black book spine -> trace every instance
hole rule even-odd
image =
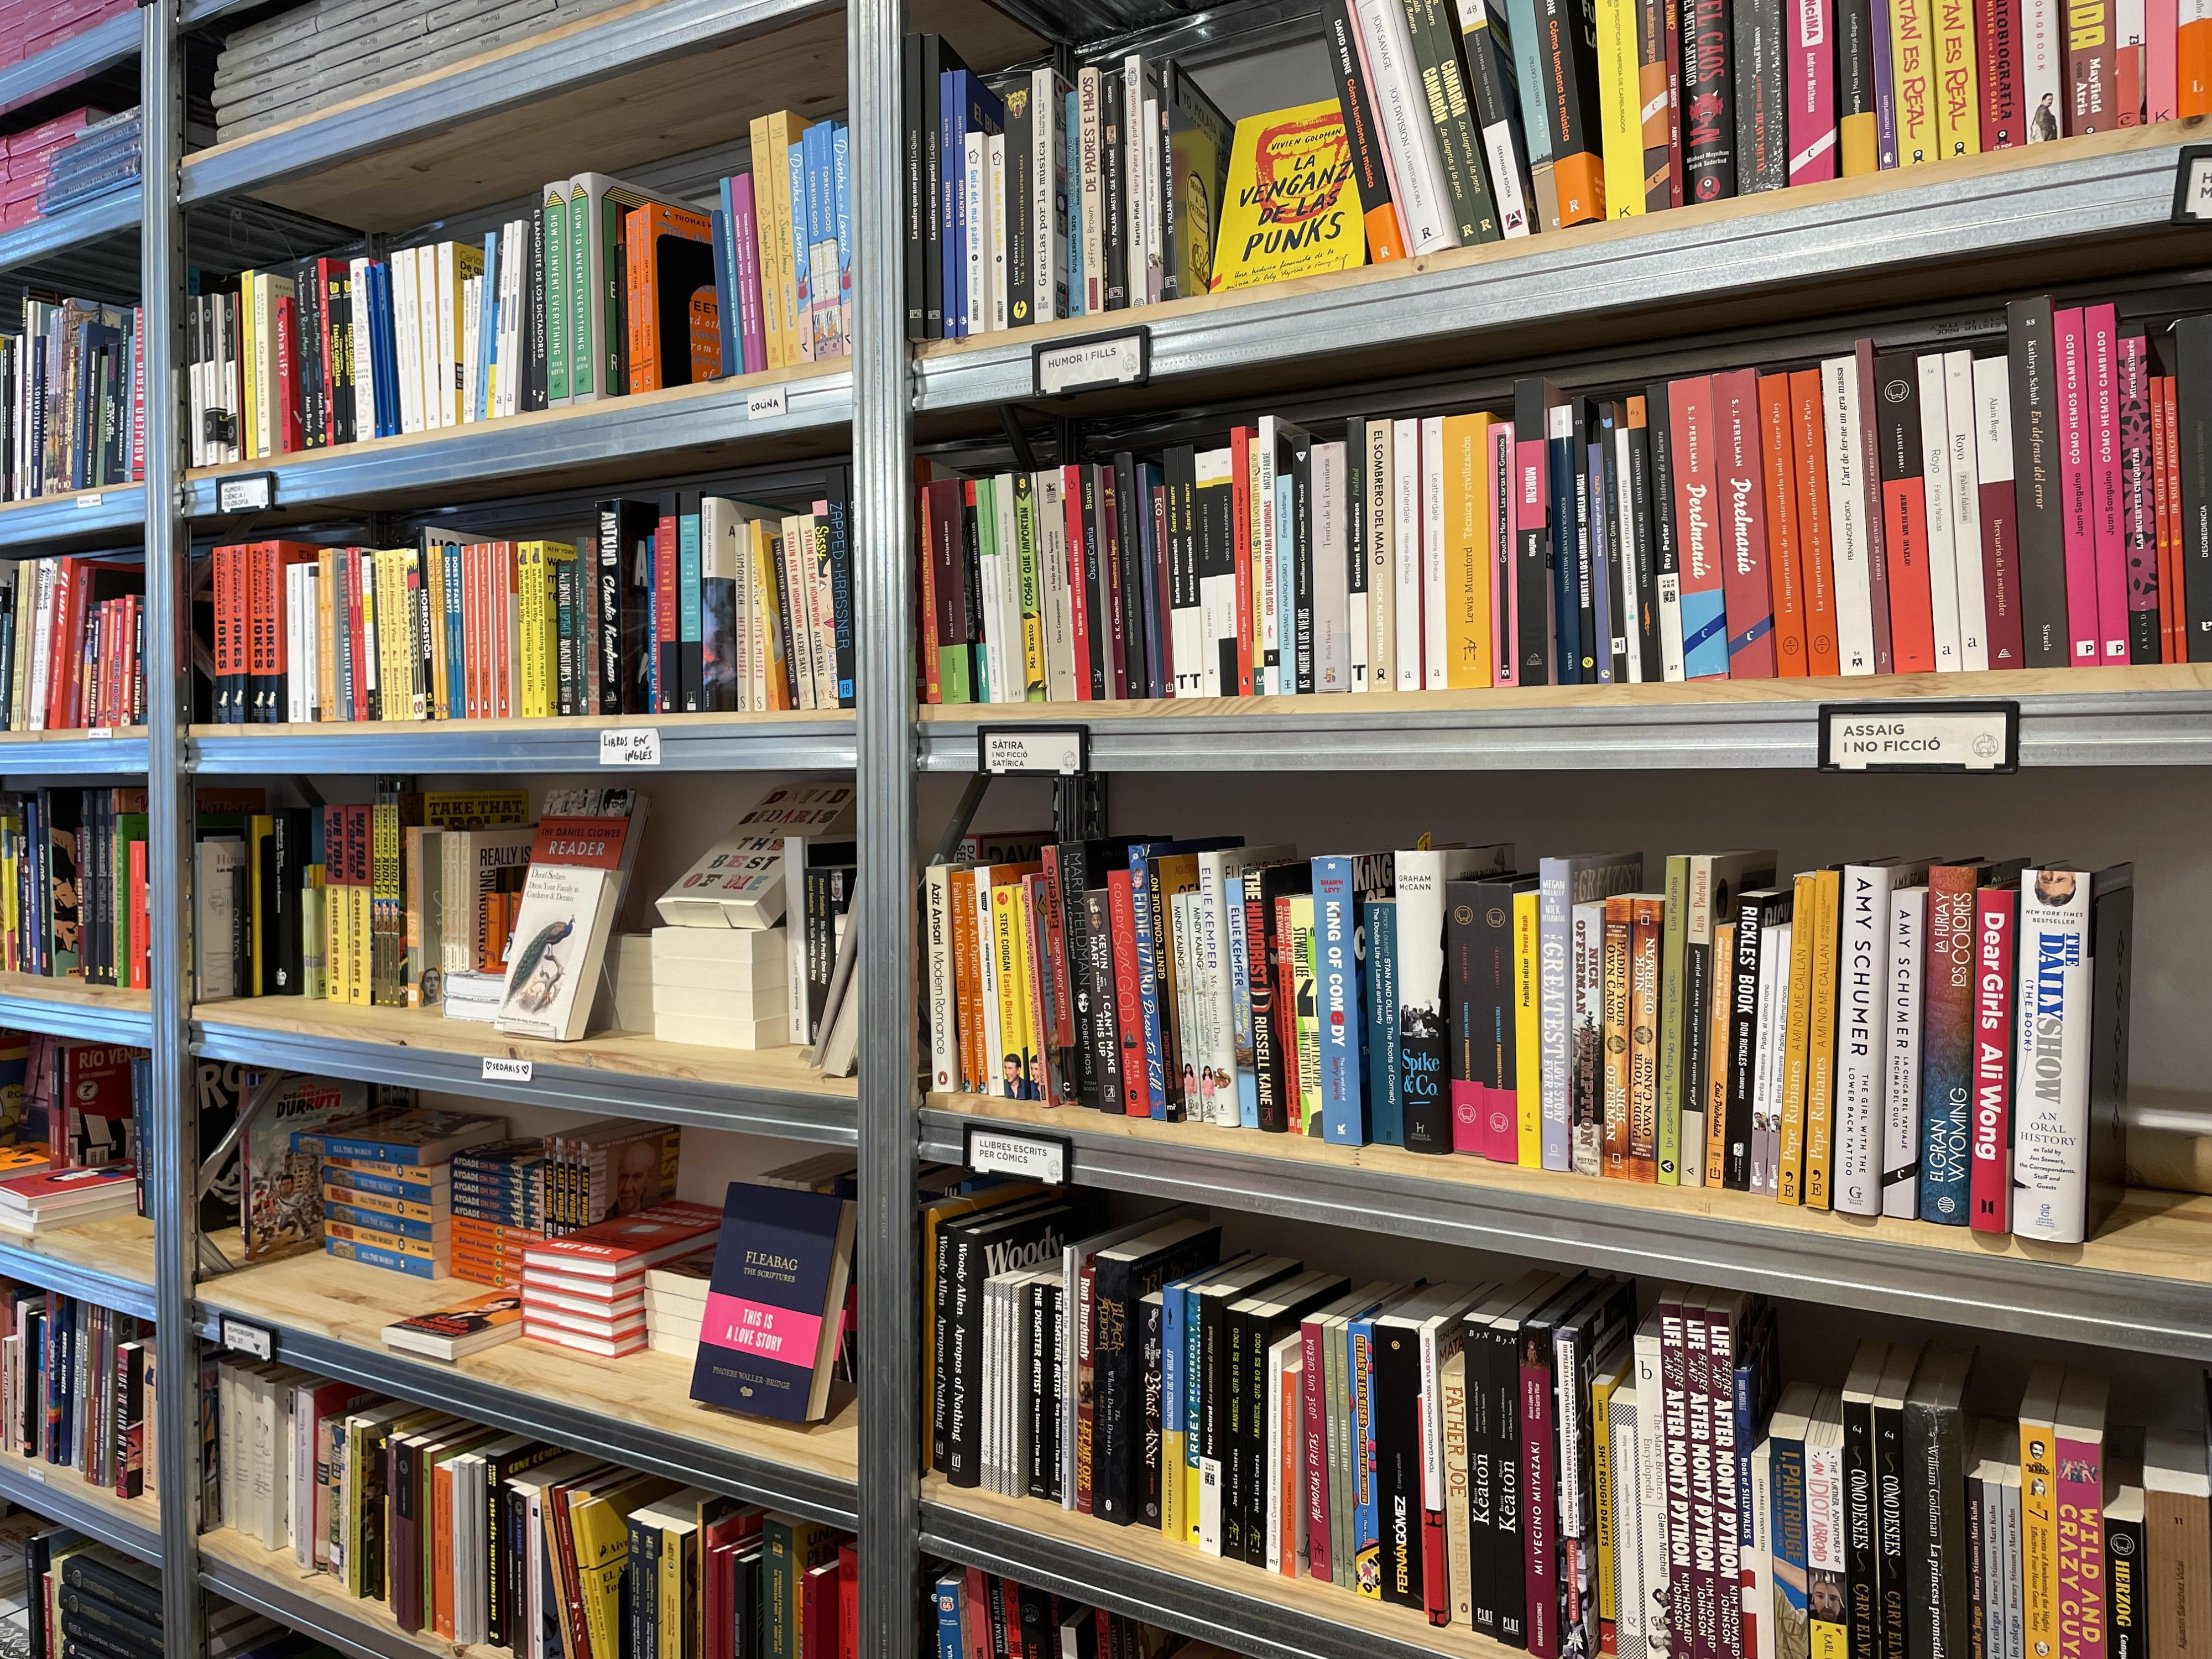
[[[1908,1483],[1904,1446],[1903,1410],[1877,1401],[1872,1412],[1873,1447],[1875,1458],[1875,1535],[1880,1571],[1879,1629],[1881,1659],[1906,1659],[1910,1650],[1906,1626],[1906,1605],[1909,1599],[1905,1534],[1905,1488]]]
[[[929,337],[926,328],[927,292],[923,260],[928,250],[924,127],[934,100],[927,96],[922,81],[927,36],[910,33],[903,38],[902,59],[903,131],[902,161],[905,188],[903,249],[905,276],[906,338],[918,340]]]
[[[1004,258],[1006,272],[1008,325],[1024,327],[1034,320],[1034,266],[1037,255],[1032,217],[1034,144],[1037,122],[1049,118],[1051,112],[1033,108],[1027,76],[1021,83],[1009,89],[1005,95],[1005,219],[999,229],[1005,240]]]
[[[1957,1406],[1907,1402],[1905,1416],[1908,1511],[1915,1522],[1907,1537],[1909,1601],[1913,1620],[1912,1650],[1935,1659],[1969,1659],[1970,1591],[1966,1516],[1964,1507],[1966,1438],[1963,1415]],[[2107,1607],[2114,1606],[2108,1583]]]
[[[1617,435],[1625,427],[1626,409],[1609,403],[1602,407],[1597,429],[1602,512],[1598,522],[1602,558],[1593,562],[1602,565],[1611,623],[1610,638],[1602,643],[1610,653],[1610,672],[1614,684],[1627,682],[1629,653],[1635,646],[1635,620],[1629,600],[1633,590],[1632,580],[1624,580],[1622,525],[1626,518]]]
[[[2104,1518],[2106,1564],[2106,1643],[2109,1659],[2142,1659],[2148,1651],[2148,1619],[2145,1598],[2148,1586],[2145,1521],[2141,1515],[2117,1517],[2108,1509]],[[1987,1659],[1984,1643],[1980,1640],[1984,1625],[1978,1599],[1972,1628],[1977,1639],[1968,1659]],[[1967,1557],[1970,1566],[1979,1568],[1979,1554],[1970,1539]],[[1966,1513],[1970,1527],[1977,1521],[1975,1507],[1970,1502]]]
[[[1659,683],[1664,677],[1659,622],[1658,585],[1660,575],[1656,507],[1658,496],[1649,404],[1646,399],[1646,424],[1628,428],[1628,470],[1626,495],[1633,565],[1636,605],[1632,644],[1643,683]]]
[[[1303,436],[1293,440],[1291,472],[1292,513],[1289,526],[1279,526],[1279,547],[1283,544],[1285,527],[1293,574],[1293,667],[1297,692],[1308,695],[1315,691],[1314,629],[1315,583],[1313,565],[1311,441]]]
[[[1498,1446],[1497,1389],[1492,1375],[1494,1354],[1487,1325],[1474,1325],[1466,1329],[1464,1340],[1468,1472],[1467,1508],[1469,1538],[1468,1600],[1474,1630],[1494,1639],[1497,1633],[1496,1583],[1498,1572],[1496,1505]]]
[[[2181,539],[2177,562],[2185,596],[2188,659],[2192,662],[2212,661],[2212,318],[2192,315],[2172,325],[2172,346],[2176,386],[2176,444],[2179,464]],[[2030,664],[2037,665],[2038,612],[2028,608]],[[2040,318],[2047,325],[2051,309],[2048,300],[2014,303],[2014,312],[2030,302],[2040,307]],[[2023,565],[2029,566],[2026,545],[2027,511],[2023,490]],[[2016,408],[2021,370],[2016,358],[2014,369]],[[2052,525],[2057,525],[2056,489],[2051,490]],[[2043,361],[2046,392],[2050,381],[2047,356]],[[2063,584],[2058,617],[2063,646]],[[2019,417],[2015,415],[2015,447],[2019,446]]]
[[[358,390],[355,382],[353,346],[356,313],[361,308],[352,290],[349,264],[339,264],[325,288],[329,314],[325,320],[325,336],[329,343],[332,398],[330,413],[334,432],[333,443],[350,443],[357,439],[356,402]]]
[[[540,206],[532,210],[525,269],[524,289],[526,299],[524,325],[526,374],[520,393],[520,408],[527,413],[549,407],[549,355],[544,208]],[[366,319],[367,295],[357,297],[356,313]]]
[[[1497,1436],[1495,1535],[1492,1554],[1495,1595],[1496,1639],[1510,1647],[1527,1648],[1527,1585],[1524,1571],[1523,1468],[1522,1454],[1518,1331],[1504,1324],[1492,1329],[1492,1382],[1494,1391]]]
[[[1139,1273],[1127,1264],[1100,1261],[1096,1275],[1091,1348],[1094,1381],[1093,1516],[1120,1526],[1136,1519],[1142,1419],[1139,1312],[1142,1298],[1169,1280],[1218,1258],[1219,1230],[1211,1229],[1146,1261]]]
[[[1142,1420],[1134,1504],[1138,1523],[1158,1530],[1161,1522],[1163,1467],[1164,1311],[1161,1301],[1150,1294],[1139,1304]]]
[[[1130,302],[1127,213],[1125,78],[1117,67],[1101,70],[1099,163],[1101,183],[1102,240],[1105,264],[1104,310],[1127,308]]]
[[[623,578],[624,531],[623,502],[602,501],[597,507],[599,530],[593,578],[599,585],[599,637],[592,646],[599,654],[599,691],[594,714],[622,714],[624,661],[623,652],[627,588]]]
[[[1344,0],[1322,0],[1321,15],[1322,48],[1328,52],[1329,74],[1335,77],[1337,106],[1344,112],[1346,139],[1351,152],[1352,177],[1359,183],[1359,208],[1367,214],[1391,205],[1390,174],[1382,153],[1382,128],[1376,122],[1374,91],[1367,83],[1367,68],[1360,60],[1358,37],[1353,32],[1351,10]],[[1367,253],[1371,259],[1376,251],[1370,248]]]
[[[2062,667],[2069,665],[2065,558],[2052,306],[2047,295],[2009,302],[2008,358],[2011,398],[2021,601],[2027,667]],[[2203,579],[2184,583],[2190,596],[2191,660],[2212,660],[2212,495],[2211,454],[2202,443],[2183,442],[2180,451],[2185,571],[2192,558]],[[2203,417],[2212,412],[2212,387],[2201,374],[2193,380],[2185,373],[2177,386],[2177,412],[2182,433],[2191,432],[2193,404],[2200,435],[2208,431]],[[2178,355],[2191,337],[2197,342],[2198,365],[2212,367],[2205,349],[2212,338],[2185,319],[2175,329]]]
[[[1275,1011],[1277,981],[1273,965],[1275,940],[1273,899],[1260,874],[1248,874],[1246,911],[1247,957],[1254,1048],[1253,1067],[1259,1129],[1267,1134],[1288,1133],[1284,1099],[1283,1063]]]
[[[1571,499],[1576,522],[1569,528],[1577,624],[1579,684],[1595,684],[1599,678],[1599,654],[1604,645],[1595,638],[1596,583],[1602,580],[1603,556],[1594,515],[1597,506],[1594,487],[1602,482],[1589,476],[1589,440],[1595,416],[1589,399],[1577,398],[1572,404],[1572,429],[1568,442],[1568,461],[1571,472]]]
[[[1058,881],[1063,936],[1063,968],[1069,982],[1069,1006],[1072,1021],[1072,1081],[1078,1103],[1099,1107],[1099,1060],[1096,1042],[1090,911],[1085,897],[1090,880],[1089,847],[1083,842],[1063,842],[1055,848],[1054,871]]]
[[[1729,26],[1729,0],[1685,0],[1680,80],[1686,198],[1693,203],[1723,199],[1737,194],[1737,157],[1734,149],[1735,100]]]
[[[1783,8],[1779,0],[1733,0],[1732,35],[1736,60],[1735,77],[1738,99],[1735,119],[1738,194],[1780,190],[1786,185],[1788,167],[1784,82]]]
[[[1244,1501],[1243,1431],[1249,1411],[1248,1320],[1231,1306],[1224,1305],[1221,1314],[1221,1410],[1217,1420],[1215,1455],[1219,1464],[1220,1551],[1224,1559],[1244,1560],[1245,1504]]]
[[[1370,1411],[1373,1421],[1382,1597],[1388,1603],[1419,1610],[1423,1607],[1424,1578],[1421,1545],[1421,1501],[1422,1448],[1418,1417],[1421,1385],[1418,1334],[1413,1328],[1376,1322],[1371,1351]]]
[[[1559,397],[1547,381],[1530,379],[1516,381],[1514,392],[1514,491],[1516,514],[1516,590],[1520,647],[1517,680],[1522,686],[1548,684],[1553,680],[1553,553],[1556,527],[1547,525],[1551,494],[1548,484],[1548,410]]]
[[[1725,1184],[1733,1189],[1747,1190],[1750,1176],[1753,1088],[1757,1056],[1758,996],[1760,957],[1767,929],[1790,921],[1790,894],[1761,890],[1740,896],[1736,908],[1733,960],[1728,985],[1729,1030],[1724,1130]]]
[[[1846,1397],[1844,1403],[1846,1587],[1850,1659],[1877,1659],[1881,1651],[1879,1601],[1880,1556],[1876,1536],[1876,1457],[1871,1402]]]
[[[924,1264],[924,1270],[933,1274],[931,1396],[931,1468],[939,1472],[947,1471],[950,1457],[949,1435],[952,1406],[951,1357],[952,1268],[957,1227],[940,1224],[936,1234],[933,1261]]]
[[[979,1243],[963,1232],[954,1239],[951,1291],[950,1362],[947,1367],[951,1396],[945,1437],[946,1459],[939,1468],[952,1486],[980,1487],[981,1473],[975,1430],[981,1382],[981,1312],[986,1267]]]
[[[1024,1474],[1024,1490],[1031,1498],[1052,1498],[1056,1459],[1057,1396],[1054,1387],[1051,1303],[1058,1285],[1037,1279],[1024,1287],[1026,1304],[1023,1328],[1028,1349],[1029,1385],[1027,1397],[1021,1404],[1027,1414],[1029,1455]]]
[[[1127,695],[1132,698],[1147,696],[1145,643],[1147,633],[1145,597],[1149,585],[1145,577],[1146,532],[1150,520],[1149,503],[1141,501],[1136,457],[1131,451],[1121,451],[1114,458],[1115,495],[1114,545]]]
[[[1414,59],[1462,246],[1501,240],[1499,214],[1486,174],[1481,143],[1471,117],[1468,91],[1459,52],[1456,19],[1441,0],[1407,0],[1406,9]],[[1369,205],[1363,192],[1362,209]]]
[[[1121,1036],[1116,982],[1114,969],[1109,890],[1103,887],[1085,891],[1081,900],[1086,915],[1085,942],[1092,1052],[1098,1109],[1111,1113],[1123,1112]]]

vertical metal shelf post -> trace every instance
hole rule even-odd
[[[179,188],[185,92],[178,0],[155,0],[143,6],[141,302],[144,337],[145,565],[148,600],[144,673],[148,690],[149,869],[156,883],[150,958],[152,1127],[147,1187],[155,1240],[157,1439],[161,1517],[164,1643],[167,1659],[196,1659],[203,1646],[198,1565],[199,1450],[198,1339],[191,1316],[197,1252],[198,1117],[186,1047],[191,813],[184,766],[185,726],[190,720],[188,529],[181,513],[179,350],[185,249]]]
[[[868,1659],[916,1659],[921,1589],[919,1555],[920,1338],[918,1244],[913,1197],[917,1155],[914,914],[910,883],[915,792],[912,691],[913,585],[908,509],[912,402],[904,298],[902,60],[905,0],[848,0],[849,106],[852,111],[855,309],[854,372],[854,599],[861,925],[859,1146],[861,1208],[858,1248],[860,1346],[859,1651]]]

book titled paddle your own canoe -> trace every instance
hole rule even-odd
[[[854,1204],[833,1195],[738,1182],[727,1188],[690,1396],[701,1403],[793,1423],[817,1422],[826,1415],[842,1334],[854,1222]]]

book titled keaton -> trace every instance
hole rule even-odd
[[[840,1346],[854,1220],[853,1203],[833,1195],[738,1182],[727,1188],[690,1394],[700,1403],[795,1423],[817,1421],[826,1414],[832,1371]]]

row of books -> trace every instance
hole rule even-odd
[[[17,1511],[0,1524],[0,1547],[8,1553],[10,1612],[21,1617],[15,1647],[32,1659],[159,1659],[164,1651],[162,1591],[155,1569],[70,1528],[55,1526],[31,1511]],[[335,1650],[218,1597],[210,1597],[204,1611],[204,1649],[212,1659],[336,1659]]]
[[[26,295],[19,329],[0,333],[0,403],[4,403],[5,422],[0,428],[0,483],[9,501],[80,493],[143,478],[143,307],[112,307],[78,299],[55,300]]]
[[[1221,1650],[1122,1614],[1073,1602],[1056,1594],[975,1568],[953,1566],[936,1576],[931,1591],[937,1659],[1218,1659]]]
[[[2057,0],[1990,0],[1946,8],[1923,0],[1818,0],[1793,12],[1761,0],[1679,8],[1667,0],[1593,0],[1567,32],[1528,0],[1331,0],[1319,19],[1335,97],[1228,122],[1181,65],[1132,53],[1066,76],[1048,68],[987,85],[937,36],[910,37],[907,52],[909,337],[950,338],[1559,230],[1565,228],[2212,111],[2212,94],[2184,64],[2194,26],[2172,9],[2135,12],[2106,0],[2062,14]]]
[[[55,161],[75,144],[81,135],[112,119],[109,111],[90,106],[67,111],[0,139],[0,231],[12,230],[44,216],[42,199]],[[76,16],[40,38],[42,45],[55,44],[122,7],[114,0],[104,0],[100,11],[93,12],[82,4],[37,9],[30,16],[15,8],[21,26],[11,40],[0,40],[0,61],[14,62],[27,41],[25,31],[41,27],[36,14],[57,9]]]
[[[137,185],[141,148],[141,122],[138,110],[135,108],[91,123],[52,152],[37,198],[39,216],[49,216],[112,192]],[[10,157],[7,188],[9,191],[29,180],[16,179]],[[0,228],[4,228],[4,210],[0,210]]]
[[[1298,858],[1294,847],[1132,838],[1046,845],[1033,860],[929,866],[922,902],[933,1087],[1085,1104],[1130,1115],[1300,1135],[1650,1183],[1728,1187],[1799,1205],[2079,1243],[2102,1224],[2123,1189],[2133,872],[2020,861],[1870,860],[1805,871],[1784,882],[1773,851],[1669,856],[1651,886],[1642,853],[1548,858],[1524,869],[1508,844]]]
[[[1664,380],[1597,400],[1533,378],[1517,382],[1510,415],[1353,418],[1335,439],[1272,416],[1231,432],[1227,444],[977,478],[923,477],[918,493],[922,696],[928,702],[1055,702],[1874,674],[2182,662],[2212,648],[2212,583],[2185,531],[2212,490],[2191,434],[2212,418],[2212,318],[2183,318],[2156,344],[2107,305],[2056,307],[2045,297],[2012,302],[2005,354],[1878,352],[1871,341],[1813,367]]]
[[[224,1356],[216,1362],[217,1499],[223,1524],[270,1549],[288,1550],[302,1571],[327,1574],[346,1595],[384,1604],[404,1632],[508,1650],[519,1659],[649,1659],[653,1653],[697,1652],[705,1659],[840,1659],[854,1572],[848,1538],[819,1523],[787,1519],[665,1477],[641,1475],[606,1461],[276,1364]]]
[[[143,564],[137,561],[106,558],[46,557],[11,562],[0,574],[0,725],[14,732],[111,728],[143,724],[146,703],[143,669]]]
[[[61,0],[60,3],[21,3],[0,9],[0,63],[21,62],[86,31],[111,16],[129,10],[128,0]]]
[[[1219,1226],[1185,1210],[1098,1233],[1079,1194],[1030,1194],[940,1228],[932,1455],[950,1483],[1043,1501],[1289,1579],[1311,1578],[1542,1656],[1608,1653],[1740,1659],[1810,1653],[1968,1651],[2010,1659],[2051,1650],[2094,1595],[2110,1652],[2138,1650],[2153,1628],[2194,1637],[2211,1586],[2203,1424],[2148,1433],[2107,1421],[2106,1379],[2048,1363],[1976,1390],[2020,1403],[1971,1417],[1972,1352],[1870,1340],[1838,1383],[1789,1380],[1772,1307],[1750,1295],[1668,1284],[1645,1308],[1632,1281],[1537,1268],[1497,1283],[1371,1282],[1224,1243]]]
[[[722,179],[705,211],[598,172],[548,183],[538,205],[473,243],[448,241],[395,250],[389,261],[318,256],[280,271],[253,271],[195,296],[186,339],[194,465],[262,459],[376,437],[410,434],[849,355],[852,295],[848,128],[783,112],[752,121],[754,171]]]
[[[61,1293],[9,1282],[0,1285],[0,1451],[54,1468],[77,1472],[83,1482],[129,1499],[154,1491],[159,1484],[154,1453],[155,1387],[154,1330],[150,1322]]]
[[[686,491],[657,501],[615,499],[599,503],[597,533],[570,541],[497,539],[462,532],[425,531],[417,545],[382,550],[276,541],[216,546],[212,556],[213,718],[216,724],[527,718],[612,714],[732,713],[829,709],[853,706],[852,551],[844,471],[838,467],[826,493],[798,514]]]
[[[46,788],[0,795],[0,970],[142,989],[149,984],[146,792],[142,787],[94,789]]]

